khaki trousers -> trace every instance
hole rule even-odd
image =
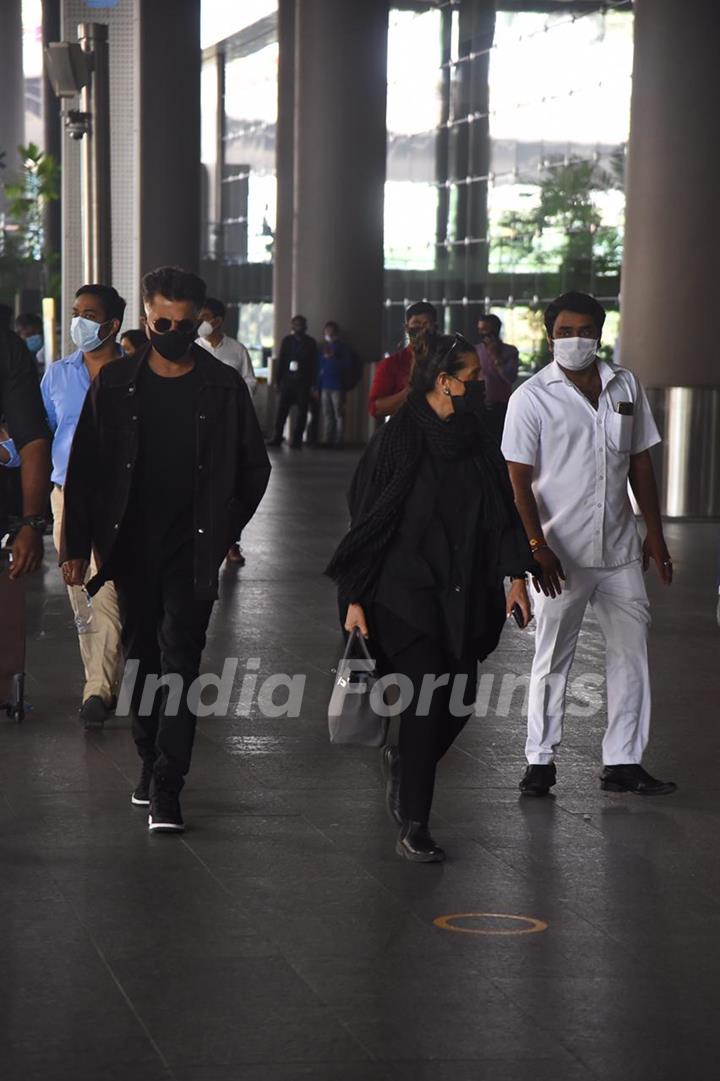
[[[92,599],[92,618],[88,632],[77,635],[85,674],[83,702],[93,695],[99,695],[108,705],[117,692],[122,663],[120,619],[116,591],[112,582],[106,582]],[[59,553],[64,499],[62,490],[54,486],[51,493],[51,503],[54,521],[53,530],[53,541]],[[68,586],[67,590],[74,617],[84,619],[87,613],[87,600],[81,587]],[[98,572],[93,555],[88,573],[88,579]]]

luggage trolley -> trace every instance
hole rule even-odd
[[[25,701],[24,697],[26,636],[25,617],[26,588],[24,577],[13,581],[8,575],[12,555],[8,548],[0,548],[0,709],[4,709],[8,717],[19,723],[23,721],[25,714]]]

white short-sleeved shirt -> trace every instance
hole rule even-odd
[[[534,466],[533,488],[545,539],[564,565],[580,567],[617,567],[640,557],[639,536],[628,494],[629,458],[661,442],[644,390],[635,376],[629,370],[598,360],[602,388],[597,411],[554,362],[530,378],[510,397],[501,448],[506,460]],[[625,413],[617,411],[620,403],[627,403]]]
[[[213,346],[208,340],[201,337],[197,338],[196,343],[204,348],[219,360],[236,369],[246,383],[251,394],[254,394],[257,384],[251,359],[247,349],[241,342],[224,335],[217,346]]]

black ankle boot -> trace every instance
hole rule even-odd
[[[399,797],[400,775],[400,765],[398,748],[393,745],[387,745],[382,748],[382,769],[385,782],[385,801],[387,810],[392,820],[399,825],[403,825],[403,819],[400,810]]]
[[[441,862],[445,860],[445,851],[437,845],[431,836],[427,822],[411,821],[405,821],[399,835],[395,851],[406,859],[416,862]]]

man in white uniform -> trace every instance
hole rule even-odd
[[[605,636],[608,707],[608,724],[603,743],[602,789],[656,796],[676,791],[676,784],[654,780],[641,765],[649,734],[651,703],[646,641],[651,616],[642,573],[653,560],[665,585],[672,582],[672,564],[664,538],[655,479],[649,449],[661,441],[643,389],[633,373],[596,357],[606,311],[591,295],[571,292],[557,298],[545,311],[545,323],[553,362],[525,383],[510,397],[502,444],[514,489],[516,503],[542,575],[536,582],[536,649],[530,682],[526,771],[519,787],[524,795],[545,796],[556,781],[555,752],[561,741],[566,687],[585,610],[590,603]],[[646,524],[646,538],[641,545],[627,490],[628,479]]]
[[[201,322],[198,328],[197,343],[222,362],[234,368],[246,383],[252,397],[255,394],[257,383],[250,355],[245,345],[224,333],[224,321],[226,310],[224,303],[216,298],[207,297],[200,313]],[[242,567],[246,561],[238,539],[227,552],[227,561]]]

